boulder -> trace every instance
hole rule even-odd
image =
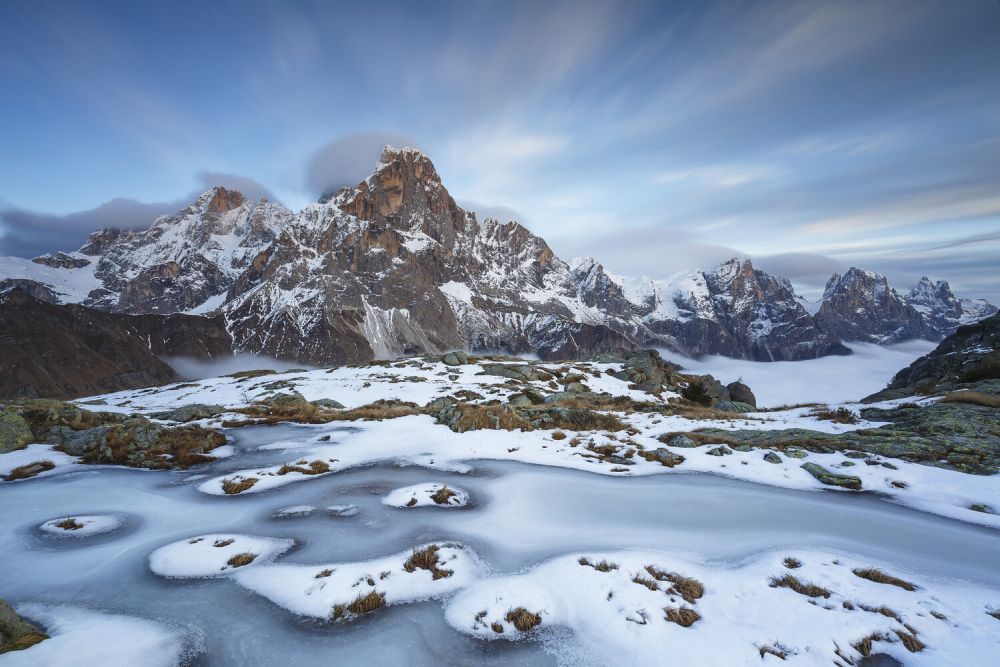
[[[225,411],[225,407],[217,405],[195,403],[181,406],[167,412],[157,413],[151,416],[157,419],[186,423],[190,421],[211,418]]]
[[[32,442],[32,432],[26,420],[16,412],[0,409],[0,454],[22,449]]]
[[[734,452],[730,449],[724,445],[721,445],[705,452],[709,455],[716,456],[723,456],[730,455]]]
[[[692,448],[699,446],[698,443],[686,435],[682,434],[666,434],[659,437],[658,439],[666,445],[671,447]]]
[[[737,413],[745,413],[755,411],[756,407],[750,404],[731,400],[725,400],[717,402],[713,407],[717,410],[724,412]]]
[[[861,490],[862,486],[861,480],[856,476],[836,474],[831,472],[819,465],[814,463],[809,462],[802,464],[801,468],[810,474],[824,485],[829,485],[851,490]]]
[[[730,400],[736,402],[746,404],[756,408],[757,406],[756,397],[747,385],[739,381],[735,381],[726,386],[730,396]]]
[[[658,462],[667,467],[671,468],[684,462],[685,458],[682,456],[674,453],[664,447],[660,447],[652,450],[648,450],[640,452],[640,456],[651,462]]]
[[[774,464],[779,464],[783,461],[778,454],[772,451],[769,451],[764,455],[763,460],[769,463]]]
[[[463,351],[453,351],[443,355],[442,362],[446,365],[453,366],[464,365],[469,363],[468,355]]]
[[[7,601],[0,599],[0,654],[8,652],[26,649],[49,638],[41,630],[21,617]]]

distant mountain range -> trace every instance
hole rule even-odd
[[[716,354],[759,360],[797,360],[848,352],[843,341],[891,343],[911,338],[941,339],[961,325],[992,315],[998,308],[982,300],[955,298],[946,282],[923,281],[906,295],[892,289],[884,276],[855,268],[831,278],[821,301],[812,304],[797,296],[788,280],[755,269],[749,260],[732,259],[708,271],[685,272],[663,280],[635,280],[613,275],[592,257],[566,262],[556,257],[544,240],[516,222],[481,221],[455,204],[427,156],[413,149],[385,148],[371,176],[295,213],[272,201],[248,201],[241,193],[216,186],[175,215],[160,217],[144,231],[96,231],[78,251],[28,259],[0,257],[0,292],[17,288],[46,303],[76,304],[111,313],[213,315],[222,322],[235,350],[318,364],[333,364],[452,349],[534,352],[545,358],[575,358],[620,353],[637,347],[664,346],[689,355]]]

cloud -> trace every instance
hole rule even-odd
[[[774,275],[788,278],[794,284],[802,284],[810,286],[823,286],[834,273],[843,272],[848,266],[843,262],[824,255],[811,253],[785,253],[772,255],[752,256],[754,267]]]
[[[307,189],[316,196],[332,192],[342,187],[355,184],[363,180],[371,173],[373,166],[377,163],[384,145],[388,144],[398,147],[418,147],[415,141],[402,133],[382,131],[349,134],[330,141],[313,153],[306,166],[305,183]]]
[[[238,190],[249,199],[256,200],[263,198],[274,201],[275,197],[269,189],[254,179],[249,177],[213,171],[200,171],[197,176],[198,180],[206,190],[216,186],[222,186],[226,188]]]
[[[526,224],[526,218],[520,213],[512,208],[502,205],[495,205],[483,204],[469,200],[459,199],[457,202],[459,206],[467,211],[475,212],[478,220],[480,221],[491,218],[503,223],[511,221],[515,221],[521,224]]]
[[[125,198],[116,198],[91,209],[64,215],[58,215],[13,208],[0,211],[0,256],[9,255],[31,257],[59,250],[75,250],[81,246],[91,232],[104,228],[113,227],[125,229],[135,229],[148,227],[156,217],[176,211],[184,204],[178,201],[168,202],[145,203]]]

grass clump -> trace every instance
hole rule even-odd
[[[671,583],[671,587],[666,592],[669,594],[675,594],[681,596],[686,602],[693,603],[704,595],[704,587],[702,583],[696,579],[676,573],[661,570],[652,565],[648,565],[645,569],[652,577],[658,581],[666,581]]]
[[[297,472],[306,475],[315,475],[325,473],[330,471],[330,467],[328,463],[320,460],[314,460],[308,463],[308,467],[305,467],[303,462],[294,465],[290,464],[283,464],[279,469],[277,475],[284,475],[293,472]]]
[[[258,555],[250,552],[245,552],[233,556],[227,561],[227,565],[233,568],[243,567],[253,562]]]
[[[921,651],[926,647],[917,637],[915,632],[912,633],[899,630],[894,630],[895,633],[899,638],[907,650],[912,653],[916,653]]]
[[[216,540],[213,544],[214,547],[220,548],[228,546],[234,543],[235,540],[232,538],[228,538],[226,539],[222,539]]]
[[[893,585],[908,591],[912,591],[916,590],[916,586],[909,582],[889,574],[877,568],[856,568],[851,571],[857,576],[876,583]]]
[[[84,527],[84,525],[80,523],[74,518],[66,518],[54,524],[57,528],[65,530],[78,530]]]
[[[541,623],[541,618],[540,614],[530,612],[523,607],[519,607],[508,611],[505,620],[512,623],[517,630],[521,632],[527,632]]]
[[[644,586],[652,591],[659,591],[658,584],[655,580],[645,577],[641,574],[638,574],[633,577],[632,581],[637,584]]]
[[[581,557],[578,561],[580,565],[592,567],[594,569],[601,572],[607,572],[618,569],[618,565],[616,563],[607,561],[602,559],[601,561],[595,564],[585,557]]]
[[[444,505],[448,504],[451,498],[459,495],[445,485],[429,497],[438,505]]]
[[[374,590],[365,595],[359,594],[353,601],[345,605],[341,604],[335,605],[333,609],[332,616],[333,620],[340,620],[371,613],[385,605],[385,594]]]
[[[42,472],[50,470],[56,467],[53,462],[46,460],[39,461],[16,467],[9,472],[4,478],[5,481],[15,481],[21,479],[26,479],[34,477]]]
[[[757,647],[761,658],[763,659],[765,655],[770,654],[784,661],[790,653],[791,650],[777,643],[769,645],[762,645]]]
[[[242,478],[227,478],[222,481],[222,489],[225,494],[230,495],[234,495],[239,494],[247,490],[256,484],[259,479],[252,477],[246,477]]]
[[[411,555],[403,565],[403,569],[408,573],[412,573],[419,569],[425,570],[431,572],[433,581],[453,575],[453,571],[440,568],[439,545],[431,545],[420,550],[414,549]]]
[[[793,557],[786,557],[783,561],[784,566],[790,569],[796,569],[802,566],[801,561]]]
[[[316,573],[315,577],[316,579],[328,577],[332,575],[333,571],[332,569],[326,568]]]
[[[667,621],[675,623],[683,627],[689,627],[702,618],[697,611],[690,607],[684,606],[678,607],[664,607],[665,617]]]
[[[957,391],[946,394],[941,400],[941,402],[956,402],[976,405],[984,407],[1000,409],[1000,396],[973,391]]]
[[[554,431],[551,436],[553,440],[562,440],[567,438],[565,437],[567,437],[565,433],[561,431]]]
[[[880,641],[887,641],[889,640],[888,636],[875,633],[873,633],[852,644],[853,648],[864,657],[869,657],[872,652],[872,643]]]
[[[826,409],[817,409],[812,411],[810,415],[817,419],[843,424],[857,424],[859,421],[858,416],[852,411],[844,407],[840,407],[834,410]]]
[[[495,621],[491,625],[491,629],[496,633],[501,635],[504,631],[504,626],[500,623]]]
[[[830,591],[822,587],[808,582],[804,582],[789,574],[786,574],[781,577],[771,577],[769,584],[772,588],[788,588],[800,594],[813,598],[818,597],[829,598],[831,594]]]

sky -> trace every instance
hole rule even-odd
[[[331,188],[359,181],[370,172],[384,143],[415,146],[430,156],[450,193],[464,206],[485,215],[516,219],[544,238],[564,258],[592,254],[617,274],[662,278],[678,271],[707,268],[734,255],[751,257],[757,267],[789,277],[806,296],[816,296],[831,274],[853,265],[884,272],[897,287],[907,290],[921,275],[948,280],[957,294],[1000,300],[1000,0],[844,0],[840,1],[534,2],[144,2],[4,0],[0,10],[0,256],[75,249],[94,228],[148,226],[156,215],[175,211],[212,185],[222,184],[299,209]]]

